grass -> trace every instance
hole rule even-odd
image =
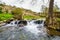
[[[28,20],[37,19],[43,18],[44,17],[37,16],[25,15],[24,14],[23,18]]]
[[[0,16],[0,21],[7,20],[13,17],[13,15],[9,13],[1,13]]]
[[[29,15],[25,15],[24,17],[23,15],[24,19],[30,20],[34,18],[34,17]]]
[[[14,16],[10,13],[0,13],[0,21],[12,19],[11,18]],[[25,15],[24,14],[23,19],[29,20],[36,19],[41,19],[46,17],[38,16],[33,16],[29,15]]]

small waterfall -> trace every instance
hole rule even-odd
[[[4,26],[0,27],[0,30],[4,30],[1,32],[0,33],[0,40],[56,40],[54,39],[58,40],[57,39],[59,40],[60,38],[60,37],[55,37],[57,36],[53,37],[48,37],[47,35],[46,28],[44,26],[44,21],[42,20],[37,20],[27,21],[29,20],[25,21],[21,21],[17,20],[16,21],[12,21],[9,23],[8,23]],[[23,26],[22,27],[22,25],[23,25]]]
[[[41,34],[42,35],[46,34],[46,30],[45,27],[43,27],[44,22],[43,24],[44,21],[43,20],[41,24],[39,24],[33,23],[37,20],[32,20],[30,23],[29,21],[27,26],[25,26],[27,30],[28,31],[29,31],[34,34],[36,35]]]

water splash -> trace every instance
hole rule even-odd
[[[11,24],[7,24],[4,26],[0,27],[0,31],[2,27],[3,29],[1,30],[6,29],[4,31],[0,32],[0,40],[57,40],[58,39],[59,40],[60,38],[60,37],[48,37],[47,35],[46,28],[44,26],[44,20],[43,22],[39,24],[35,23],[36,20],[31,20],[33,21],[27,21],[27,25],[26,25],[23,27],[19,27],[18,24],[15,24],[16,21],[13,21],[9,23]],[[17,23],[19,22],[18,20]]]
[[[27,30],[28,31],[29,31],[34,34],[36,35],[41,34],[42,35],[46,34],[46,30],[44,26],[43,28],[43,22],[40,24],[36,24],[33,22],[37,20],[32,21],[34,20],[31,21],[30,23],[29,21],[27,26],[25,26]]]

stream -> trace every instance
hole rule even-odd
[[[60,37],[58,36],[49,36],[46,31],[47,31],[45,27],[44,26],[44,21],[42,20],[30,20],[32,21],[28,20],[26,21],[14,20],[16,21],[12,21],[7,23],[3,26],[0,27],[0,30],[2,30],[2,32],[0,32],[0,40],[60,40]]]

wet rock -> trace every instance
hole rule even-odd
[[[7,23],[2,23],[1,22],[0,27],[5,25]]]
[[[33,23],[40,24],[44,21],[42,20],[38,20]]]
[[[5,22],[8,24],[10,24],[11,20],[12,21],[14,20],[12,19]]]
[[[10,24],[10,21],[7,21],[9,22],[5,22],[8,24]]]
[[[15,24],[18,24],[16,20]]]
[[[27,21],[22,20],[17,23],[20,24],[27,25]]]

